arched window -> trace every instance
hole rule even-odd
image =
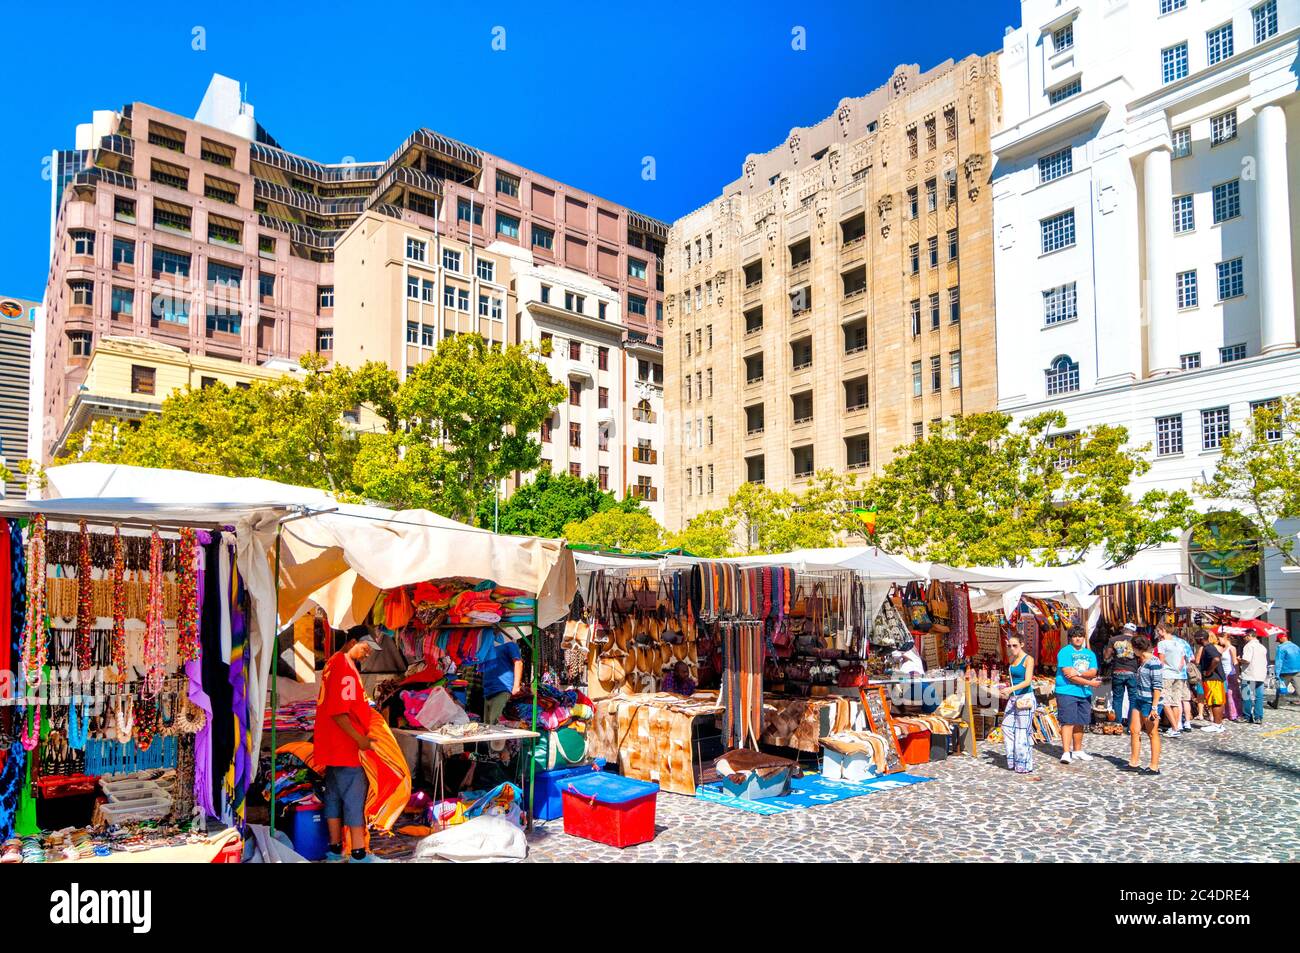
[[[1079,365],[1067,355],[1060,355],[1053,360],[1045,373],[1046,379],[1046,392],[1048,396],[1078,391],[1080,387]]]
[[[636,405],[634,411],[634,417],[637,421],[654,423],[654,416],[650,402],[646,399],[642,399]]]

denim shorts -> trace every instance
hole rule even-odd
[[[1059,723],[1063,725],[1078,726],[1087,726],[1091,724],[1092,718],[1092,696],[1083,697],[1057,694],[1057,709]]]
[[[1153,713],[1152,703],[1153,705],[1153,698],[1139,698],[1132,702],[1132,709],[1137,711],[1143,719],[1151,717]],[[1160,714],[1160,708],[1158,705],[1154,710],[1154,713],[1158,718]]]
[[[347,827],[365,827],[364,810],[368,789],[367,779],[363,767],[328,766],[325,773],[324,816],[328,819],[340,818]]]

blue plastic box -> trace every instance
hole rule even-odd
[[[569,782],[580,776],[601,770],[604,764],[588,764],[584,765],[558,768],[536,772],[533,805],[535,819],[552,820],[562,817],[562,792]]]
[[[757,801],[780,797],[790,793],[791,769],[787,768],[776,773],[767,778],[761,778],[757,771],[747,772],[740,783],[733,782],[727,775],[721,778],[722,787],[730,795],[739,799]]]

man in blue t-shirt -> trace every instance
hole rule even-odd
[[[502,633],[490,634],[494,641],[481,668],[484,703],[483,724],[494,724],[499,721],[510,698],[519,692],[521,686],[523,667],[520,650],[515,642]]]
[[[1288,703],[1294,704],[1300,692],[1300,646],[1290,640],[1287,634],[1280,634],[1277,639],[1275,666],[1278,683],[1278,690],[1274,700],[1274,708],[1280,703],[1283,697],[1284,688],[1289,686]]]
[[[1058,719],[1061,727],[1063,752],[1060,759],[1062,764],[1069,764],[1073,761],[1091,761],[1093,757],[1081,749],[1084,730],[1091,724],[1092,690],[1100,685],[1097,656],[1087,645],[1087,634],[1081,626],[1076,626],[1069,632],[1069,644],[1060,650],[1056,660],[1057,670],[1055,686]]]

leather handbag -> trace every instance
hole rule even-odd
[[[802,586],[797,586],[795,592],[790,609],[789,616],[803,618],[809,616],[809,601],[806,592]]]
[[[951,617],[949,607],[941,582],[933,581],[930,586],[927,603],[931,616],[936,619],[947,619]]]
[[[634,593],[635,606],[638,611],[650,613],[657,611],[659,602],[658,591],[650,587],[649,578],[642,580],[641,585],[635,588]]]

